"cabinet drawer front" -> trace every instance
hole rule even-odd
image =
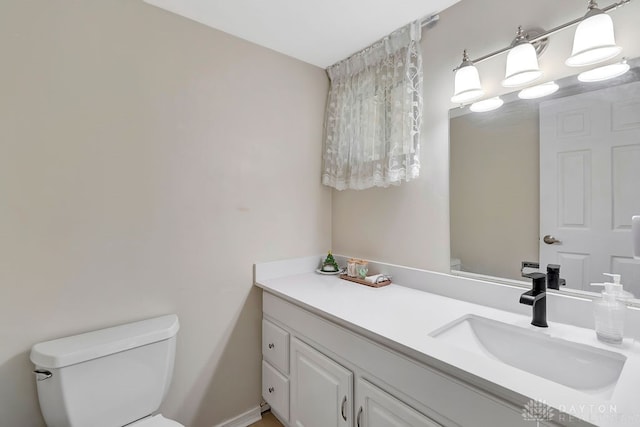
[[[289,371],[289,333],[280,328],[269,321],[263,318],[262,325],[262,352],[264,359],[283,373],[288,375]]]
[[[273,411],[283,418],[283,421],[288,421],[289,417],[289,380],[281,374],[267,362],[263,361],[262,364],[262,395],[266,402],[269,404]]]

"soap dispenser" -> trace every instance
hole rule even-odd
[[[615,274],[603,273],[612,278],[612,282],[598,283],[592,283],[591,286],[603,286],[602,299],[594,299],[595,330],[598,339],[604,342],[612,344],[620,344],[623,339],[625,315],[626,315],[626,305],[623,301],[633,296],[623,290],[623,286],[620,282],[620,274]]]

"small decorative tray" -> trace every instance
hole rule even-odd
[[[362,279],[355,277],[351,277],[346,274],[341,274],[339,277],[342,279],[346,280],[371,287],[377,288],[381,287],[386,286],[392,283],[392,281],[390,280],[386,280],[376,283],[372,283]]]

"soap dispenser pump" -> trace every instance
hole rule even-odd
[[[623,286],[620,282],[620,274],[615,274],[603,273],[612,278],[612,282],[598,283],[592,283],[591,286],[603,286],[602,299],[594,299],[595,330],[598,339],[604,342],[612,344],[619,344],[623,341],[624,325],[626,310],[625,300],[633,296],[623,290]]]

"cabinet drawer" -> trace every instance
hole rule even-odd
[[[281,374],[267,362],[263,361],[262,364],[262,395],[266,402],[269,404],[273,411],[283,418],[283,421],[288,421],[289,417],[289,380]]]
[[[283,373],[288,375],[289,371],[289,333],[280,328],[267,320],[263,319],[262,324],[262,352],[264,359]]]

